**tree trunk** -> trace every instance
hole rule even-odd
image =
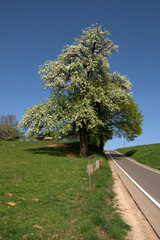
[[[82,157],[87,157],[88,147],[88,143],[87,134],[86,123],[85,125],[83,122],[82,127],[80,130],[80,149],[79,156]]]
[[[104,144],[104,139],[102,133],[99,137],[100,145],[100,150],[104,151],[103,150]]]

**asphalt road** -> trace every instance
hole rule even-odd
[[[142,166],[138,165],[124,157],[124,155],[121,155],[114,151],[112,151],[111,154],[114,159],[117,163],[124,171],[128,173],[130,177],[134,179],[143,189],[151,195],[154,199],[160,203],[160,171],[159,174],[148,169]]]
[[[116,164],[117,163],[133,180],[151,196],[151,198],[155,199],[159,206],[160,200],[160,171],[153,170],[150,168],[148,168],[141,164],[137,163],[134,161],[115,151],[109,151],[110,156],[109,158],[117,172],[126,187],[137,204],[147,219],[150,223],[154,230],[157,234],[160,240],[160,208],[156,205],[130,180]]]

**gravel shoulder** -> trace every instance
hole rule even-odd
[[[127,190],[123,183],[119,177],[115,169],[114,170],[113,162],[109,160],[109,164],[112,172],[112,176],[114,180],[114,183],[113,190],[116,194],[115,201],[115,205],[117,205],[119,209],[119,211],[122,217],[127,224],[131,226],[131,231],[128,233],[127,240],[157,240],[159,239],[146,219],[142,213],[139,209]]]

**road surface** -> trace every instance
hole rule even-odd
[[[135,201],[143,213],[146,218],[149,222],[156,233],[160,240],[160,171],[149,168],[130,159],[119,153],[115,151],[109,151],[108,156],[109,156],[109,160],[113,162],[113,165],[118,174],[128,190]]]

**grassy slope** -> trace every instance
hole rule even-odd
[[[92,147],[89,153],[91,157],[87,158],[67,157],[67,155],[76,154],[78,150],[78,143],[72,143],[71,148],[63,149],[46,147],[52,143],[44,142],[8,142],[0,141],[0,238],[4,240],[10,239],[14,240],[25,239],[41,239],[46,240],[61,239],[65,240],[76,239],[96,240],[101,239],[124,239],[126,234],[126,229],[130,229],[121,219],[113,207],[112,200],[114,196],[112,189],[113,182],[111,176],[111,172],[104,155]],[[86,171],[87,164],[95,162],[98,159],[103,159],[103,163],[100,168],[100,172],[95,172],[92,178],[92,193],[90,194],[88,190],[88,179]],[[11,203],[15,203],[15,206],[11,206]]]
[[[160,169],[160,144],[152,144],[150,145],[146,145],[131,147],[123,149],[123,148],[116,150],[138,161],[139,162],[147,165],[157,169]]]

